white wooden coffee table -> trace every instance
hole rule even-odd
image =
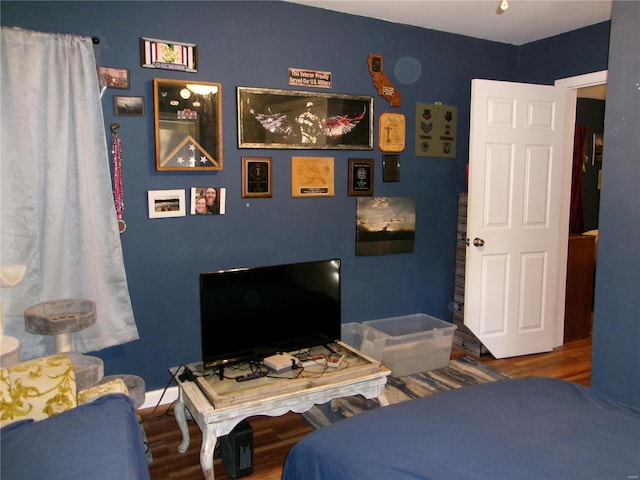
[[[384,390],[390,370],[371,358],[339,341],[331,347],[346,355],[340,368],[309,367],[295,379],[295,372],[289,372],[274,378],[270,376],[242,382],[228,379],[220,380],[217,375],[201,376],[201,363],[190,364],[189,368],[196,374],[196,381],[182,381],[178,378],[183,368],[177,367],[169,369],[179,386],[179,397],[174,409],[175,417],[184,439],[177,449],[183,453],[189,448],[190,439],[186,417],[186,407],[203,434],[200,456],[201,467],[207,480],[214,480],[213,455],[218,438],[227,434],[242,420],[257,415],[279,416],[289,412],[303,413],[316,404],[322,404],[341,397],[360,394],[369,399],[377,398],[381,406],[389,405]],[[245,372],[236,370],[227,375],[235,376]]]

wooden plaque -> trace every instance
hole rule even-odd
[[[404,114],[398,113],[381,113],[379,120],[379,129],[378,133],[379,139],[379,149],[383,152],[401,152],[405,149],[406,131],[406,120]]]

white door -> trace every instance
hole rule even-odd
[[[561,343],[563,325],[572,156],[573,144],[566,139],[573,138],[576,92],[562,87],[524,84],[473,79],[472,83],[467,233],[468,243],[466,255],[464,322],[495,357],[500,358],[549,351]]]

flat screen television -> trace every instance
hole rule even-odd
[[[341,263],[339,259],[326,260],[248,268],[241,268],[203,273],[199,275],[202,355],[204,369],[210,369],[250,361],[262,359],[279,352],[289,352],[331,343],[341,338]]]

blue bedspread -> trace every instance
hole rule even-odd
[[[624,480],[640,478],[640,411],[600,395],[580,385],[550,378],[528,378],[501,381],[462,388],[366,412],[314,432],[303,439],[290,451],[285,463],[282,480],[396,480],[413,479],[436,480],[586,480]]]
[[[37,422],[16,422],[5,427],[0,431],[1,459],[1,480],[149,480],[149,475],[141,429],[131,400],[123,394],[109,394],[56,416]]]

